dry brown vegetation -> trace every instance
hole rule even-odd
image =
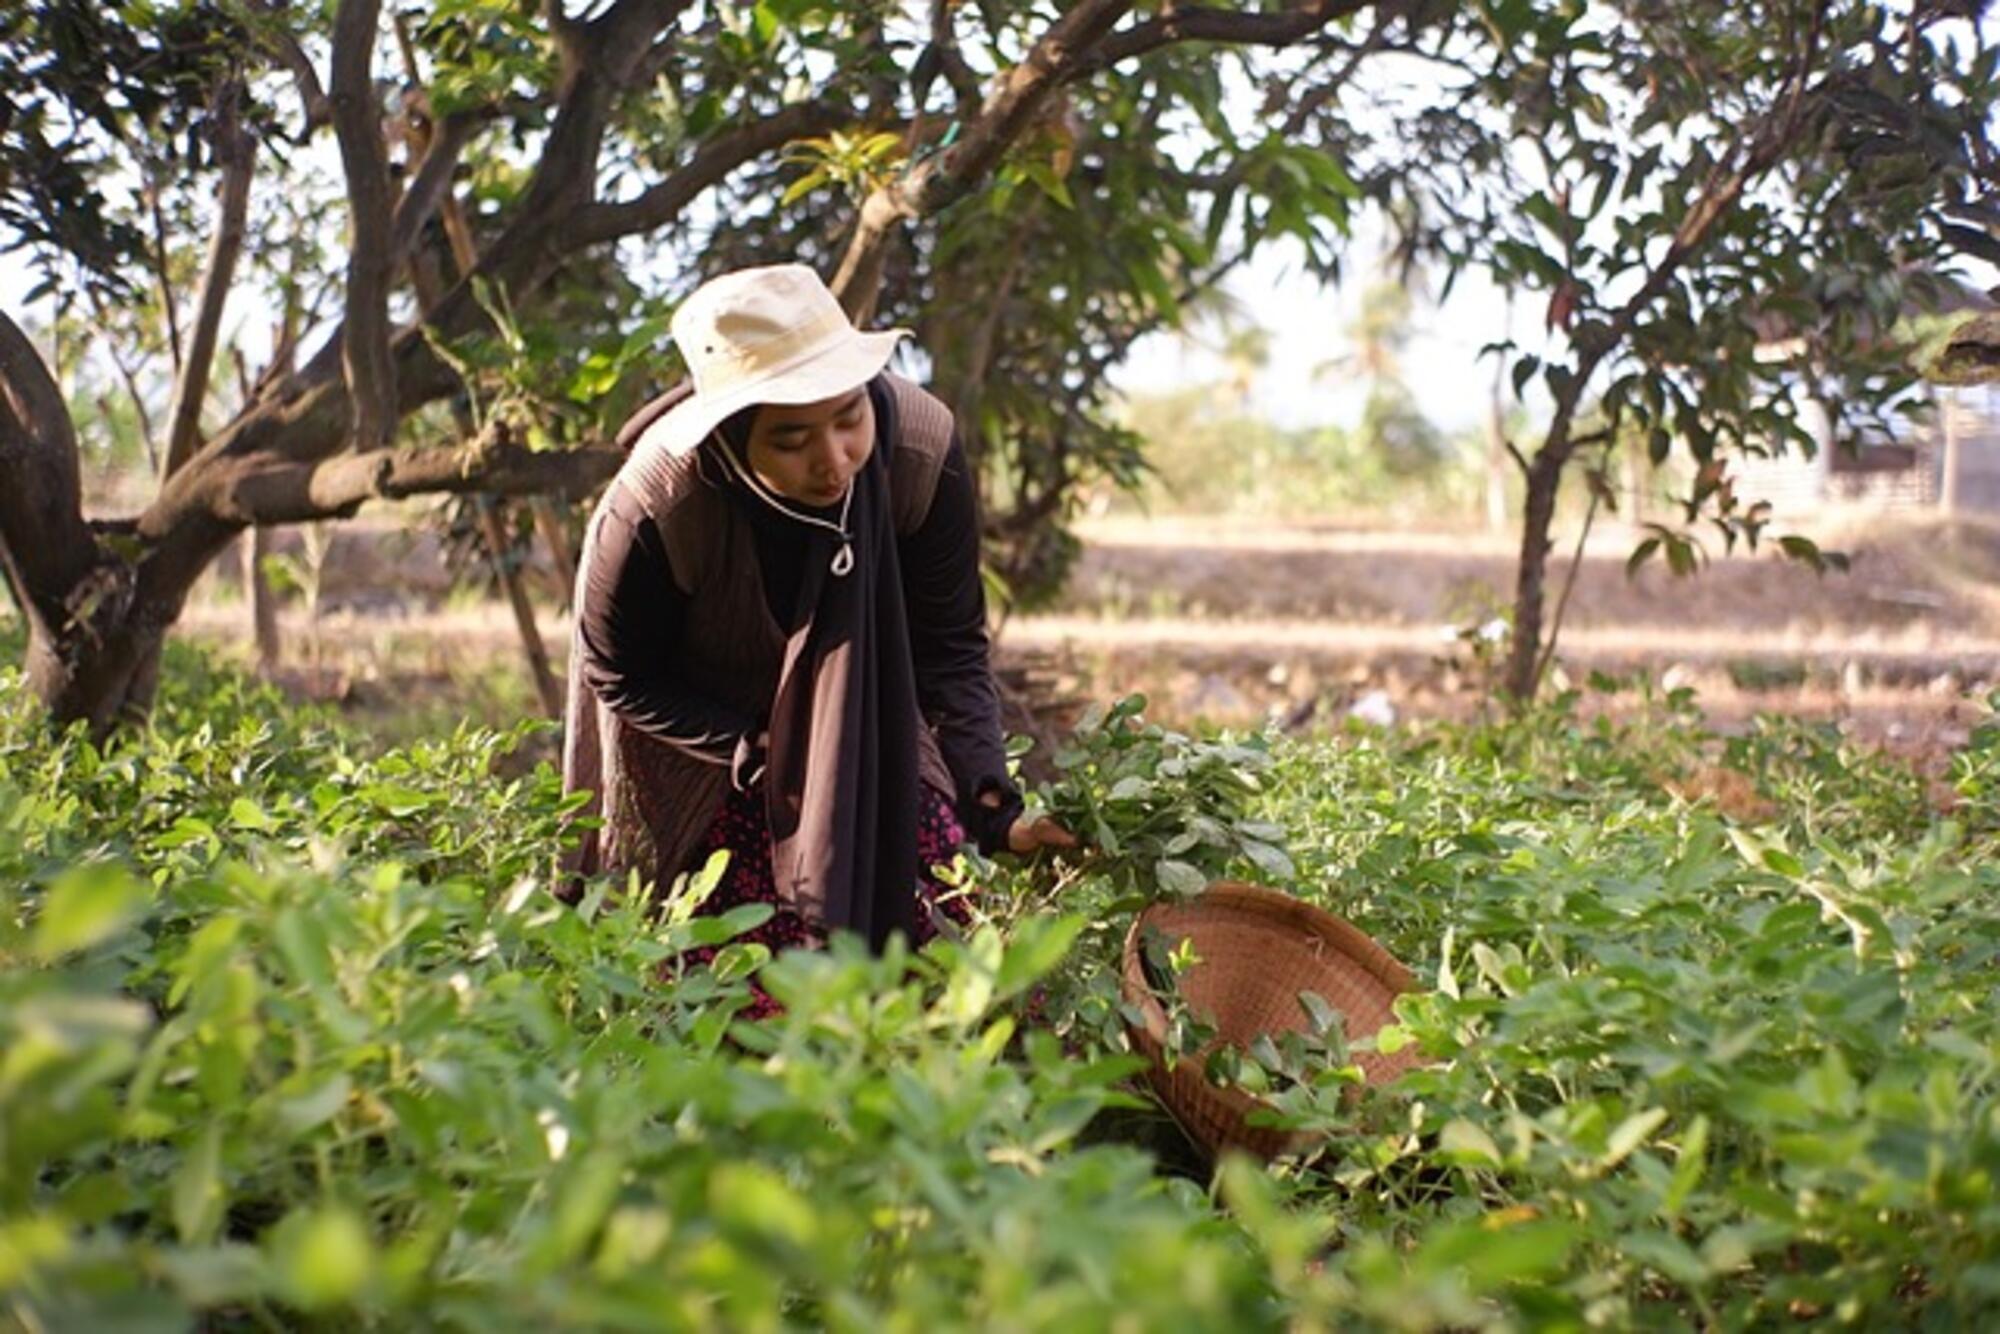
[[[1047,613],[1011,617],[1001,633],[1005,677],[1059,720],[1061,701],[1145,691],[1162,720],[1242,725],[1275,720],[1297,732],[1339,726],[1358,702],[1378,691],[1399,719],[1462,718],[1494,707],[1490,669],[1466,641],[1446,638],[1446,626],[1478,626],[1503,604],[1513,553],[1504,536],[1165,519],[1100,521],[1086,529],[1086,550],[1064,601]],[[1581,685],[1592,671],[1646,675],[1660,686],[1692,686],[1713,723],[1727,731],[1766,711],[1838,721],[1863,738],[1922,755],[1958,744],[2000,673],[2000,528],[1920,519],[1851,516],[1822,522],[1817,535],[1855,556],[1853,574],[1819,576],[1766,554],[1718,559],[1695,580],[1675,580],[1656,565],[1626,577],[1627,534],[1608,529],[1591,543],[1570,609],[1558,679]],[[499,724],[536,709],[511,619],[500,602],[455,582],[437,538],[425,530],[355,522],[335,529],[324,572],[316,664],[310,625],[296,598],[283,615],[288,658],[280,679],[293,690],[378,719],[396,736],[461,715]],[[237,650],[247,636],[233,562],[220,563],[185,621],[193,636]],[[532,568],[545,638],[559,663],[567,625],[554,572]],[[1585,698],[1585,710],[1630,708],[1625,696]]]

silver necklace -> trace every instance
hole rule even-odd
[[[747,468],[736,460],[727,442],[718,429],[714,434],[718,453],[724,461],[726,468],[761,500],[793,520],[830,531],[840,539],[840,545],[830,563],[830,572],[837,577],[844,577],[853,570],[855,562],[851,535],[848,530],[847,523],[854,492],[854,485],[851,479],[841,502],[840,518],[837,524],[795,509],[764,484]]]

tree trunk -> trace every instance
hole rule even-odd
[[[1650,462],[1644,441],[1636,438],[1626,442],[1622,452],[1622,461],[1628,502],[1627,521],[1634,524],[1646,521],[1651,510],[1649,490],[1650,480]]]
[[[1486,523],[1489,531],[1497,533],[1505,529],[1507,522],[1506,480],[1508,472],[1508,460],[1503,401],[1503,388],[1506,360],[1496,356],[1496,370],[1489,397],[1485,467],[1486,476],[1485,497]]]
[[[282,646],[275,593],[265,572],[264,562],[271,552],[270,528],[263,525],[256,525],[246,530],[242,538],[242,578],[257,673],[266,677],[273,675],[281,663]]]
[[[1513,628],[1504,686],[1517,708],[1530,703],[1536,690],[1544,611],[1547,562],[1551,546],[1549,537],[1567,451],[1552,441],[1537,453],[1527,473],[1522,538],[1518,561]]]
[[[537,532],[548,550],[557,574],[559,603],[568,608],[573,598],[577,572],[577,554],[572,550],[560,507],[546,496],[534,496],[529,501]]]
[[[501,503],[481,496],[476,502],[483,539],[495,572],[507,595],[530,669],[545,715],[552,718],[561,716],[564,702],[562,688],[553,671],[528,593],[518,566],[507,558],[509,545]]]
[[[1964,449],[1958,415],[1958,395],[1954,390],[1946,389],[1939,394],[1938,414],[1942,431],[1942,449],[1939,509],[1946,518],[1954,517],[1961,508],[1962,481]]]
[[[102,739],[120,724],[144,721],[152,706],[167,629],[176,621],[187,591],[183,588],[177,598],[135,600],[114,617],[102,618],[96,625],[52,630],[32,624],[27,660],[30,687],[45,703],[58,724],[82,722],[93,739]],[[130,567],[106,564],[100,567],[78,592],[78,600],[88,601],[101,590],[129,582]]]

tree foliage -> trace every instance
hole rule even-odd
[[[1340,273],[1342,236],[1357,209],[1378,208],[1397,230],[1400,261],[1449,275],[1474,265],[1545,307],[1544,338],[1497,351],[1554,403],[1542,445],[1517,452],[1529,483],[1516,614],[1516,690],[1531,686],[1543,621],[1541,585],[1554,492],[1572,461],[1625,434],[1703,461],[1687,512],[1735,539],[1761,520],[1730,488],[1722,454],[1801,443],[1799,400],[1818,395],[1849,425],[1892,405],[1911,380],[1887,330],[1954,253],[1990,254],[1994,61],[1955,5],[1892,15],[1862,2],[1681,6],[1494,0],[1469,7],[1320,0],[1282,9],[993,2],[902,11],[780,0],[740,8],[661,0],[445,0],[305,6],[266,0],[41,0],[0,19],[2,220],[70,303],[109,302],[138,323],[120,343],[119,382],[163,420],[160,493],[137,515],[86,522],[77,499],[75,421],[29,340],[5,319],[0,445],[13,487],[0,503],[7,582],[29,617],[31,678],[58,714],[103,725],[146,700],[159,642],[198,574],[242,526],[341,516],[371,499],[434,492],[588,494],[617,464],[608,429],[678,372],[659,320],[694,283],[724,266],[795,257],[820,266],[855,314],[914,326],[981,468],[993,554],[1024,596],[1053,585],[1069,551],[1061,525],[1085,480],[1135,476],[1140,444],[1105,413],[1105,374],[1145,332],[1167,327],[1271,237],[1296,238],[1316,275]],[[236,339],[252,294],[278,317],[269,339]],[[233,340],[264,363],[238,378],[215,371]]]
[[[1800,415],[1808,399],[1827,406],[1838,436],[1849,438],[1906,405],[1917,375],[1893,331],[1902,312],[1938,303],[1961,256],[1991,257],[2000,216],[1989,202],[2000,171],[1991,140],[1997,56],[1971,20],[1980,6],[1921,5],[1901,16],[1878,4],[1780,0],[1768,4],[1532,3],[1501,0],[1476,6],[1446,39],[1409,51],[1442,81],[1442,93],[1395,101],[1396,123],[1359,144],[1349,125],[1321,127],[1377,189],[1406,255],[1448,275],[1475,268],[1543,317],[1534,337],[1495,346],[1517,395],[1535,385],[1551,406],[1539,443],[1514,450],[1528,485],[1509,684],[1518,696],[1532,692],[1545,656],[1542,585],[1555,492],[1571,463],[1635,436],[1658,462],[1683,451],[1699,464],[1683,527],[1664,534],[1659,548],[1696,558],[1695,523],[1712,527],[1725,544],[1754,539],[1768,512],[1731,488],[1729,454],[1814,448]]]
[[[14,238],[75,281],[60,290],[159,288],[176,355],[160,495],[134,518],[86,524],[76,500],[74,426],[31,344],[7,320],[5,462],[26,483],[0,515],[9,585],[29,615],[31,677],[58,714],[104,725],[147,699],[159,644],[195,577],[240,527],[346,514],[369,499],[434,491],[587,493],[617,465],[606,427],[677,372],[654,317],[710,271],[754,258],[819,261],[857,314],[872,310],[894,265],[887,301],[967,366],[953,399],[984,405],[967,419],[994,481],[996,532],[1022,535],[1021,570],[1049,564],[1035,537],[1091,468],[1132,469],[1131,444],[1093,414],[1103,371],[1141,330],[1172,319],[1179,295],[1273,226],[1308,232],[1343,206],[1336,167],[1228,125],[1213,53],[1234,44],[1261,51],[1297,45],[1368,7],[1324,0],[1281,14],[1213,9],[1174,19],[1099,0],[1053,12],[1037,5],[936,6],[927,17],[807,3],[698,7],[670,0],[612,0],[580,6],[488,0],[382,5],[45,0],[8,20],[1,59],[28,78],[66,71],[7,124],[10,208],[43,220]],[[232,287],[277,291],[286,314],[268,366],[229,394],[210,373]],[[977,351],[978,331],[928,319],[966,321],[1010,253],[1030,261],[1010,300],[977,305],[1008,326],[1040,320],[1032,339]],[[214,229],[194,311],[180,321],[170,275],[186,217]],[[1221,206],[1192,233],[1148,167],[1207,170]],[[1106,262],[1065,269],[1089,219],[1117,223]],[[249,240],[275,199],[303,202],[288,244]],[[1153,141],[1171,132],[1192,136],[1189,161],[1169,164]],[[81,43],[110,54],[69,71],[62,54]],[[1290,59],[1317,68],[1340,46],[1331,39]],[[58,190],[73,209],[47,208],[32,190]],[[306,292],[338,298],[315,323]],[[1061,319],[1098,332],[1064,344]],[[1022,239],[1013,252],[986,249],[995,233]],[[162,136],[185,134],[185,156],[158,147]],[[905,225],[953,211],[913,239]],[[339,176],[317,171],[337,146]]]

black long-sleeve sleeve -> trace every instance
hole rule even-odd
[[[582,671],[586,684],[607,705],[640,731],[702,760],[737,770],[739,784],[749,776],[741,771],[754,764],[755,720],[691,688],[675,667],[689,600],[676,581],[659,531],[639,505],[623,492],[614,491],[600,527],[577,616],[582,642]]]
[[[979,568],[980,532],[973,478],[960,444],[954,439],[945,458],[930,509],[921,527],[901,540],[899,552],[920,706],[936,733],[940,750],[956,786],[955,801],[961,819],[982,850],[989,853],[1006,848],[1008,831],[1023,809],[1021,796],[1008,779],[997,692],[991,670],[984,591]],[[990,808],[980,799],[997,792],[1000,804]]]

